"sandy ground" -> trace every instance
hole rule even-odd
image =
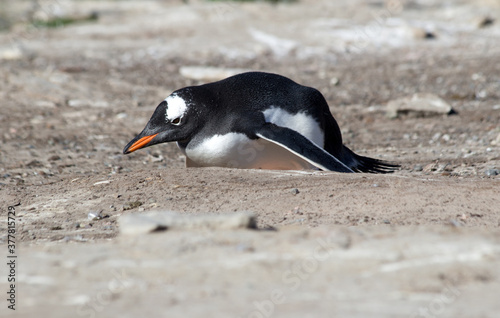
[[[84,317],[135,316],[207,317],[496,317],[500,309],[497,299],[500,289],[500,46],[495,44],[500,35],[500,4],[496,1],[431,1],[359,1],[304,1],[276,6],[260,3],[153,1],[42,1],[37,17],[59,15],[83,17],[97,11],[99,19],[55,28],[30,27],[21,19],[31,2],[1,2],[0,8],[14,21],[11,29],[0,33],[0,185],[2,254],[7,261],[7,207],[16,203],[17,311],[8,310],[4,300],[0,313],[19,316]],[[342,130],[345,143],[357,153],[400,163],[402,169],[390,175],[348,174],[313,171],[272,171],[213,168],[184,168],[184,160],[175,144],[160,145],[122,156],[123,146],[143,128],[157,104],[175,89],[208,81],[208,77],[196,79],[190,67],[213,67],[220,72],[235,68],[279,73],[323,92]],[[170,210],[192,215],[252,211],[257,217],[258,230],[212,231],[169,231],[130,237],[119,234],[118,220],[122,214],[141,213],[153,210]],[[436,94],[453,107],[456,115],[406,113],[393,120],[386,116],[386,103],[416,93]],[[10,288],[2,277],[0,285],[3,293]],[[100,220],[88,220],[89,213],[102,215]],[[9,268],[2,265],[2,276],[7,276]]]

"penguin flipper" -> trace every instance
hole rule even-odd
[[[291,129],[270,123],[266,123],[256,131],[255,135],[284,148],[318,168],[325,171],[348,172],[355,172],[338,159],[299,133]]]

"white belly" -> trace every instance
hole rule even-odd
[[[246,135],[237,133],[229,133],[224,135],[216,135],[193,147],[188,146],[185,150],[186,160],[186,166],[191,167],[206,167],[213,166],[248,169],[264,169],[291,170],[314,169],[314,167],[306,161],[281,147],[263,139],[251,140]]]
[[[316,169],[314,166],[286,149],[266,140],[261,139],[251,140],[246,135],[238,133],[229,133],[222,135],[216,135],[194,146],[189,146],[184,150],[186,157],[186,166],[191,167],[206,167],[210,166],[229,167],[247,169],[266,169],[289,170]],[[266,122],[273,123],[279,126],[289,128],[296,131],[307,138],[320,147],[324,148],[324,133],[319,127],[318,123],[311,117],[301,112],[294,114],[289,113],[280,108],[272,106],[263,112]]]

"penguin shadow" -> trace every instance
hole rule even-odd
[[[251,164],[258,158],[259,153],[263,153],[267,148],[265,144],[259,143],[253,143],[251,144],[245,143],[237,146],[237,152],[239,156],[238,160],[234,159],[228,161],[227,166],[229,168],[236,168],[234,169],[242,168]]]

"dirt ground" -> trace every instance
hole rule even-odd
[[[41,316],[62,317],[135,317],[139,315],[179,317],[494,317],[500,312],[500,100],[500,3],[496,1],[305,1],[283,4],[189,1],[52,1],[42,1],[34,12],[31,1],[0,1],[0,19],[7,19],[11,28],[0,33],[0,186],[2,249],[7,254],[7,207],[16,203],[17,311],[8,310],[4,301],[0,313],[24,317]],[[196,79],[193,66],[221,73],[232,69],[268,71],[285,75],[304,85],[315,87],[324,94],[342,131],[345,143],[359,154],[401,163],[401,169],[390,175],[348,174],[314,171],[274,171],[215,168],[185,168],[183,157],[175,144],[158,145],[124,156],[121,149],[143,128],[156,106],[176,88],[208,82],[218,74]],[[259,230],[211,231],[169,231],[130,237],[118,234],[120,215],[164,209],[194,215],[249,211],[255,213]],[[386,103],[416,93],[436,94],[453,107],[455,115],[407,112],[392,120],[386,114]],[[82,21],[50,29],[25,23],[27,13],[40,20],[63,16]],[[3,293],[9,288],[3,277],[0,284]],[[89,221],[89,212],[103,217]],[[98,20],[85,19],[95,13]]]

